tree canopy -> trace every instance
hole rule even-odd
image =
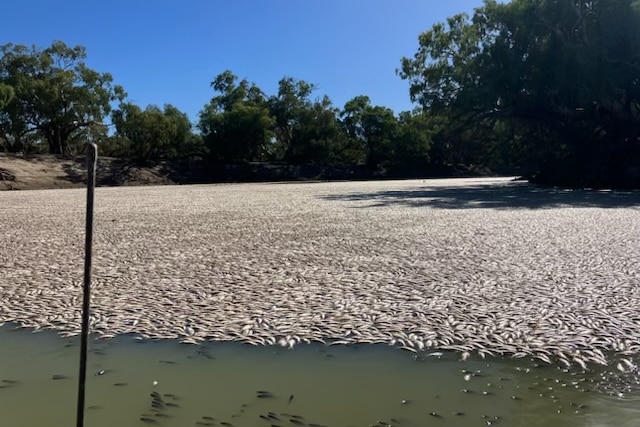
[[[101,122],[110,111],[112,102],[124,97],[124,91],[120,86],[112,85],[112,76],[107,73],[100,73],[87,67],[84,62],[86,55],[85,48],[81,46],[70,47],[57,40],[50,47],[43,49],[21,45],[7,44],[0,47],[0,84],[10,87],[13,93],[13,97],[2,96],[4,105],[0,112],[0,136],[11,151],[23,150],[28,140],[43,140],[47,144],[50,153],[66,155],[70,154],[70,141],[75,133]]]
[[[123,88],[114,84],[112,76],[86,67],[84,46],[71,47],[58,40],[45,49],[11,44],[0,46],[0,143],[5,151],[44,152],[68,156],[75,154],[87,139],[102,139],[103,154],[132,158],[140,162],[195,156],[212,165],[263,162],[326,166],[366,170],[365,176],[418,175],[450,170],[456,165],[489,167],[494,170],[518,170],[540,183],[585,187],[640,187],[640,0],[487,0],[470,15],[457,14],[419,34],[417,50],[413,57],[403,58],[397,74],[407,81],[414,110],[396,113],[383,105],[375,105],[367,94],[356,95],[339,108],[311,82],[285,75],[279,80],[277,92],[269,95],[252,82],[227,70],[212,78],[213,96],[201,111],[195,124],[173,105],[141,107],[127,99]],[[110,117],[113,126],[109,132],[100,123]]]
[[[506,4],[488,0],[470,16],[460,14],[434,26],[419,36],[419,48],[413,58],[403,58],[400,76],[410,82],[410,97],[430,114],[444,117],[448,123],[446,139],[461,141],[470,130],[487,142],[476,154],[486,162],[492,153],[522,154],[521,162],[530,165],[538,175],[539,180],[551,183],[584,186],[640,186],[640,16],[631,0],[514,0]],[[515,149],[496,149],[496,144],[503,147],[514,142],[520,146]]]
[[[135,104],[124,103],[112,113],[112,120],[116,130],[116,137],[123,138],[126,145],[124,149],[125,154],[137,161],[142,163],[152,160],[173,158],[190,150],[190,144],[193,144],[193,137],[191,131],[191,124],[187,116],[172,105],[165,105],[163,110],[156,106],[150,105],[143,110]]]

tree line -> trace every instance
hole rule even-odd
[[[112,75],[89,69],[85,64],[86,52],[82,46],[71,47],[59,41],[44,49],[11,44],[0,46],[0,144],[5,151],[30,153],[43,152],[71,156],[79,153],[87,139],[99,141],[103,155],[130,158],[140,162],[191,156],[215,164],[266,162],[363,167],[370,171],[428,171],[446,164],[481,165],[494,169],[521,169],[541,183],[575,186],[640,187],[640,9],[638,0],[513,0],[507,3],[488,0],[471,15],[458,14],[420,34],[415,56],[401,59],[398,76],[406,80],[416,109],[395,114],[389,107],[373,105],[367,95],[356,96],[338,108],[327,96],[318,95],[315,84],[285,75],[278,83],[277,94],[267,94],[255,84],[227,69],[211,81],[212,99],[202,109],[195,124],[174,105],[140,107],[130,102],[123,87],[114,84]],[[114,125],[111,132],[101,123],[108,119]]]

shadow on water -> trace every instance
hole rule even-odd
[[[132,337],[119,337],[112,340],[93,340],[90,345],[87,391],[87,424],[93,427],[122,426],[301,426],[484,426],[571,427],[599,425],[633,426],[638,418],[637,396],[613,397],[597,391],[598,372],[569,372],[547,365],[538,365],[527,359],[474,359],[461,362],[457,354],[436,352],[415,354],[379,345],[341,346],[305,345],[290,350],[279,347],[257,347],[236,343],[209,343],[197,346],[180,344],[173,341],[137,341]],[[72,425],[75,411],[78,339],[63,339],[50,332],[34,334],[4,326],[0,333],[0,425],[21,426],[52,425]]]
[[[485,208],[492,209],[540,209],[560,207],[605,208],[617,208],[640,207],[640,191],[578,190],[540,187],[529,183],[517,181],[503,181],[498,183],[455,185],[439,185],[418,187],[409,189],[365,192],[321,196],[322,200],[353,202],[369,202],[365,205],[358,205],[358,207],[374,207],[399,206],[451,209]]]

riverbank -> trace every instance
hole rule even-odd
[[[454,177],[467,177],[490,176],[492,171],[479,167],[458,166],[432,166],[427,169],[404,170],[400,172],[381,170],[372,172],[363,166],[346,168],[318,165],[298,165],[283,163],[211,164],[200,158],[159,161],[141,165],[126,159],[99,157],[98,162],[96,181],[97,186],[131,186],[192,184],[240,182],[324,181],[331,180],[364,180],[397,178]],[[50,155],[39,155],[27,157],[20,155],[0,153],[0,190],[28,190],[74,188],[85,187],[86,177],[86,158],[64,159]]]

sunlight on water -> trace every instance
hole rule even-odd
[[[585,374],[566,372],[550,366],[538,366],[528,360],[478,359],[462,362],[453,354],[419,356],[383,346],[328,347],[315,345],[302,346],[289,350],[278,347],[255,347],[232,343],[212,343],[201,347],[170,342],[138,342],[129,336],[112,340],[90,342],[86,425],[94,427],[155,425],[162,426],[293,426],[297,425],[354,426],[384,425],[403,426],[585,426],[633,426],[640,417],[638,396],[613,397],[597,391],[598,371]],[[5,325],[0,330],[0,426],[75,426],[77,378],[78,339],[63,339],[50,332],[32,333]]]

